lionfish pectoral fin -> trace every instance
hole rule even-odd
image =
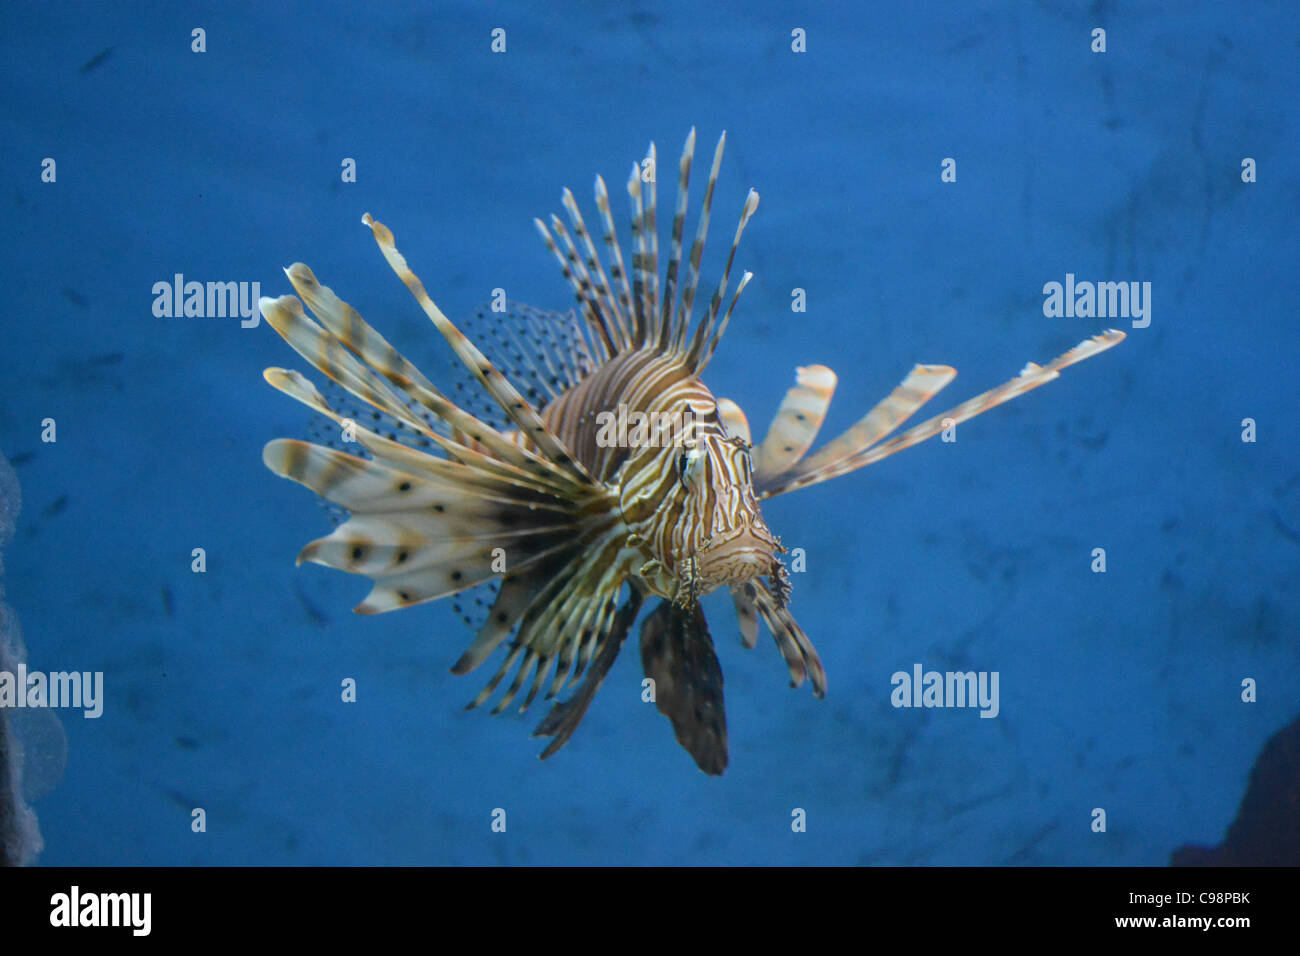
[[[730,588],[739,626],[743,645],[747,649],[752,649],[756,646],[758,630],[758,611],[753,599],[746,593],[746,589],[740,585],[734,585]]]
[[[898,386],[849,429],[808,457],[804,457],[823,421],[836,384],[834,372],[820,365],[798,370],[798,385],[788,391],[764,441],[755,454],[756,483],[762,495],[769,497],[793,482],[824,472],[880,440],[907,420],[955,377],[956,371],[948,366],[916,365]]]
[[[815,365],[807,367],[798,367],[796,374],[796,386],[788,390],[776,414],[762,443],[753,451],[754,475],[760,481],[780,474],[801,459],[811,446],[821,428],[837,383],[836,374],[826,366]]]
[[[586,470],[570,453],[558,436],[547,427],[533,407],[472,342],[450,321],[429,296],[425,288],[396,246],[392,231],[366,213],[363,219],[385,258],[455,353],[513,423],[530,439],[549,461],[581,482],[592,482]]]
[[[555,738],[538,757],[545,760],[564,746],[576,730],[613,664],[640,609],[643,599],[641,592],[634,588],[627,600],[618,611],[599,651],[575,694],[566,701],[558,702],[532,733],[533,737],[546,736]]]
[[[823,699],[827,690],[826,672],[819,656],[811,641],[792,615],[778,585],[775,589],[763,580],[755,579],[744,584],[741,594],[764,620],[788,667],[792,688],[798,688],[807,680],[811,680],[814,696]],[[740,598],[736,597],[737,609],[741,608]]]
[[[1029,362],[1016,377],[887,440],[882,441],[955,376],[955,370],[945,366],[916,365],[901,385],[866,416],[841,436],[809,457],[790,464],[779,474],[761,474],[755,484],[763,500],[802,487],[807,487],[859,469],[907,448],[1059,377],[1060,370],[1103,352],[1123,341],[1125,333],[1111,329],[1087,339],[1044,366]]]
[[[703,612],[697,601],[686,607],[664,599],[644,623],[641,632],[641,656],[645,676],[653,680],[656,707],[672,722],[676,738],[705,774],[721,775],[727,766],[728,756],[722,670],[716,656]]]
[[[743,411],[737,403],[724,397],[718,397],[717,402],[717,409],[718,415],[728,435],[734,437],[739,437],[748,445],[753,444],[748,421]]]

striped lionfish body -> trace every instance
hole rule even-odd
[[[576,685],[570,699],[556,704],[534,733],[554,738],[540,756],[553,754],[572,736],[648,597],[658,602],[641,627],[641,656],[657,705],[702,770],[719,775],[728,762],[721,674],[699,597],[724,586],[731,592],[744,646],[755,646],[760,618],[774,638],[796,688],[807,680],[820,698],[827,682],[817,651],[791,614],[781,544],[762,519],[761,500],[854,471],[1058,377],[1060,370],[1119,343],[1121,332],[1099,334],[1044,366],[1028,364],[1016,379],[888,438],[956,375],[949,366],[917,365],[894,391],[847,431],[809,456],[837,380],[824,366],[801,367],[762,443],[752,444],[747,420],[736,403],[715,397],[701,380],[750,274],[744,272],[724,312],[723,305],[740,237],[758,205],[758,193],[747,194],[723,275],[696,324],[692,317],[725,133],[715,149],[694,238],[684,246],[689,180],[696,138],[692,129],[682,154],[666,271],[660,288],[655,182],[635,163],[627,187],[632,203],[630,270],[619,245],[604,181],[595,179],[604,260],[569,190],[561,198],[569,220],[535,224],[577,296],[576,317],[524,310],[512,331],[516,359],[535,371],[540,387],[524,388],[492,362],[433,302],[382,224],[364,216],[382,253],[499,414],[475,414],[443,393],[301,263],[285,270],[298,296],[260,300],[261,312],[278,333],[312,365],[392,424],[387,435],[361,426],[338,410],[299,372],[270,367],[267,382],[354,433],[361,455],[285,438],[266,445],[264,463],[350,513],[347,521],[300,552],[304,559],[371,578],[375,585],[356,612],[375,613],[440,599],[495,580],[499,587],[486,619],[452,671],[466,673],[508,643],[503,663],[470,707],[484,703],[513,672],[494,714],[523,694],[522,708]]]

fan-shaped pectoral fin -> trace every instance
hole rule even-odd
[[[1091,337],[1043,366],[1029,362],[1016,377],[918,425],[884,440],[956,375],[955,370],[944,366],[917,365],[900,386],[861,420],[838,438],[778,476],[764,478],[761,471],[755,483],[761,498],[765,499],[851,472],[883,459],[1057,378],[1061,370],[1100,353],[1122,342],[1126,334],[1112,329]]]
[[[609,634],[604,638],[601,648],[577,691],[568,700],[556,703],[552,710],[533,732],[533,736],[550,736],[554,738],[539,756],[542,760],[554,754],[568,741],[582,720],[588,707],[612,666],[640,609],[643,599],[642,594],[634,588],[628,599],[616,614]]]

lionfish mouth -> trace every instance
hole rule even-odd
[[[746,528],[725,539],[712,541],[696,555],[695,565],[697,578],[710,586],[735,585],[769,574],[773,559],[773,546],[770,539],[757,535]]]

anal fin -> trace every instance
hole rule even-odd
[[[641,655],[645,675],[654,681],[656,707],[673,723],[676,739],[692,756],[700,770],[711,775],[721,775],[728,764],[728,754],[722,671],[716,656],[702,608],[697,602],[687,609],[665,599],[644,622],[641,633]]]

